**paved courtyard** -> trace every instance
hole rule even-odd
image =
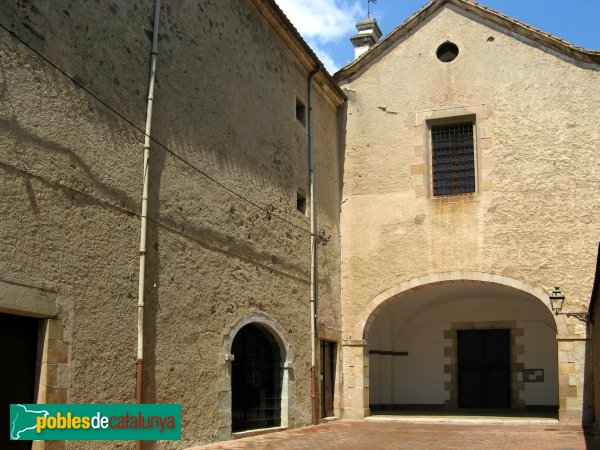
[[[490,449],[513,450],[523,449],[566,450],[600,449],[600,435],[593,433],[585,433],[579,428],[560,428],[556,425],[515,425],[412,423],[388,421],[384,422],[372,421],[339,421],[325,424],[197,447],[193,450],[240,449],[348,449],[398,449],[423,450],[427,449],[462,450],[469,449],[486,450]]]

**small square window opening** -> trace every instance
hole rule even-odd
[[[297,191],[297,204],[296,206],[298,211],[302,213],[302,214],[306,214],[307,207],[307,203],[306,196],[301,190]]]
[[[473,123],[460,123],[455,125],[431,126],[433,196],[440,196],[470,193],[475,192],[475,165],[473,127]]]
[[[295,111],[296,119],[301,123],[304,125],[306,124],[306,107],[304,103],[297,97],[296,96]]]

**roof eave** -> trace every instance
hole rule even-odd
[[[346,95],[310,47],[304,40],[296,29],[274,0],[249,0],[266,20],[293,55],[301,66],[308,72],[318,68],[320,72],[313,77],[315,81],[331,101],[338,107],[342,105],[347,99]]]

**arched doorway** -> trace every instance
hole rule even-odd
[[[250,340],[244,338],[245,333],[254,334],[259,341],[268,341],[268,345],[263,346],[270,361],[279,361],[278,371],[280,378],[279,426],[276,421],[268,421],[267,427],[287,427],[289,422],[290,408],[294,403],[294,382],[293,369],[294,353],[282,329],[275,320],[263,313],[254,313],[241,317],[223,338],[222,370],[222,389],[218,394],[219,413],[220,419],[218,434],[219,440],[232,439],[233,425],[233,415],[239,412],[234,412],[233,385],[239,382],[237,376],[234,382],[233,377],[233,369],[234,363],[244,359],[254,350],[248,351],[246,346]],[[240,410],[236,393],[236,411]],[[275,367],[271,367],[271,373],[274,379]],[[251,327],[240,334],[247,326]],[[277,408],[276,404],[272,407]]]
[[[457,280],[436,284],[424,285],[382,302],[369,318],[364,335],[367,345],[369,365],[369,408],[374,412],[389,410],[446,410],[500,408],[542,410],[549,412],[558,410],[558,357],[556,337],[557,331],[554,317],[548,308],[537,298],[528,293],[510,286],[491,283]]]
[[[277,427],[281,426],[281,409],[283,370],[280,348],[274,336],[265,326],[258,323],[251,323],[241,328],[233,340],[232,351],[234,358],[231,369],[232,411],[232,432],[236,432],[267,428]]]

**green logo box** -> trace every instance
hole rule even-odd
[[[10,404],[10,440],[181,440],[181,405],[177,404]]]

